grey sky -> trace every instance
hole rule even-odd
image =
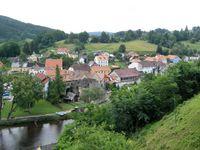
[[[200,1],[198,0],[0,0],[0,14],[7,16],[26,22],[49,27],[63,30],[66,32],[79,32],[85,30],[89,32],[94,31],[108,31],[113,32],[122,30],[135,29],[139,29],[148,30],[158,28],[166,28],[172,30],[176,29],[185,28],[186,24],[190,28],[194,26],[200,25],[200,18],[199,20],[200,11],[199,7]]]

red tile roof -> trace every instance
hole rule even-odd
[[[70,67],[74,69],[74,71],[88,71],[89,73],[90,70],[90,66],[86,64],[74,64]]]
[[[140,76],[140,72],[139,72],[135,69],[130,68],[127,68],[123,69],[118,69],[113,71],[121,78],[134,77],[139,77]]]
[[[45,69],[55,69],[58,65],[59,69],[60,67],[61,69],[63,64],[62,59],[46,59],[45,65]]]

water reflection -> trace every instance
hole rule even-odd
[[[64,126],[73,122],[73,120],[64,120],[66,121],[61,121],[57,123],[51,124],[50,123],[46,124],[41,124],[37,126],[37,127],[33,125],[21,127],[16,127],[4,129],[0,130],[0,150],[18,150],[31,149],[40,145],[46,145],[54,143],[58,142],[57,141],[57,139],[62,130]]]

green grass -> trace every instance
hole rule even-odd
[[[39,100],[41,101],[38,101],[34,107],[30,110],[30,113],[23,110],[24,109],[17,108],[17,109],[13,114],[14,117],[28,116],[33,115],[41,115],[53,113],[60,111],[63,111],[71,109],[75,107],[76,106],[82,106],[85,104],[81,102],[71,103],[62,103],[58,105],[60,106],[55,106],[48,102],[49,101],[43,100]],[[11,102],[5,101],[5,103],[4,107],[2,111],[2,117],[5,118],[6,118],[8,114],[11,107]]]
[[[192,49],[196,49],[196,50],[200,51],[200,42],[191,43],[190,41],[183,41],[182,43],[186,46],[187,46]]]
[[[86,51],[89,52],[87,53],[93,52],[97,50],[102,50],[110,52],[113,52],[117,50],[121,44],[125,44],[127,51],[155,51],[157,46],[154,44],[148,43],[147,41],[139,40],[135,40],[133,41],[126,42],[114,43],[97,43],[85,44]],[[69,49],[73,49],[74,47],[74,45],[72,44],[65,44],[64,41],[60,41],[55,43],[55,47],[67,47]]]
[[[175,111],[168,115],[163,118],[162,120],[155,123],[146,127],[133,138],[133,142],[134,144],[136,149],[155,150],[161,149],[163,150],[167,149],[172,150],[195,150],[200,149],[200,94],[189,101],[185,102],[183,105],[178,107]]]

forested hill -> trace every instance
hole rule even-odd
[[[19,40],[29,38],[33,38],[37,35],[43,32],[47,31],[51,31],[54,30],[46,27],[44,27],[40,26],[31,24],[30,23],[26,23],[10,18],[5,16],[1,16],[0,14],[0,41],[5,40]]]

